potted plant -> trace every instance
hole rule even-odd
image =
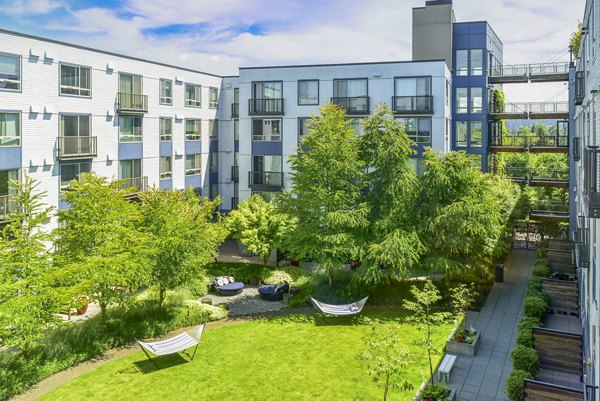
[[[446,352],[454,354],[459,354],[463,355],[474,356],[479,346],[479,342],[480,334],[472,327],[466,328],[466,315],[474,300],[474,295],[471,289],[474,285],[468,286],[461,284],[451,290],[452,302],[455,318],[455,327],[446,343]]]
[[[423,401],[453,401],[455,398],[455,390],[448,387],[445,382],[441,382],[434,384],[428,383],[423,389],[421,395]]]
[[[82,296],[78,297],[77,302],[78,307],[76,308],[77,312],[78,315],[82,315],[86,313],[88,309],[89,303],[89,297],[87,296]]]

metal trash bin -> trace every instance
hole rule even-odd
[[[504,265],[502,264],[496,264],[495,267],[495,282],[500,283],[502,283],[504,280]]]

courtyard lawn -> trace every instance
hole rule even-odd
[[[141,351],[100,367],[58,388],[40,399],[61,401],[91,399],[96,400],[261,400],[374,400],[382,398],[383,391],[372,382],[364,362],[356,358],[365,348],[363,337],[371,331],[361,318],[352,320],[331,318],[326,325],[317,314],[310,314],[253,321],[217,328],[204,333],[194,361],[188,363],[185,356],[174,355],[160,358],[157,362],[161,369],[157,370]],[[407,377],[416,389],[406,392],[390,391],[389,400],[411,400],[428,371],[424,350],[411,344],[420,334],[414,326],[403,324],[398,335],[411,352],[411,361]],[[362,315],[380,319],[389,324],[402,316],[399,312],[368,312]],[[435,340],[440,351],[453,324],[449,323],[435,329]],[[440,353],[435,356],[435,365],[443,357]]]

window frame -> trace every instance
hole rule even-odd
[[[201,166],[201,154],[199,153],[196,153],[192,154],[186,154],[185,157],[184,164],[185,172],[185,176],[190,176],[201,175],[202,171]],[[189,169],[187,167],[187,162],[189,157],[193,157],[195,161],[198,161],[198,164],[194,163],[194,167]]]
[[[307,132],[303,133],[303,127],[307,125],[311,120],[311,117],[298,117],[298,143],[300,144],[303,137],[309,133]],[[303,124],[303,121],[306,121],[306,124]]]
[[[86,172],[92,172],[92,162],[90,161],[85,162],[79,161],[72,161],[59,164],[59,182],[60,190],[63,191],[68,188],[71,182],[77,179],[79,179],[79,175],[82,173],[81,168],[81,164],[85,164],[89,165],[89,171],[83,171]],[[63,168],[66,166],[72,166],[77,165],[78,169],[77,178],[70,179],[67,184],[63,184]]]
[[[171,117],[159,117],[159,138],[160,142],[172,142],[173,136],[173,118]],[[162,124],[167,122],[168,120],[170,123],[170,132],[165,131],[163,134],[163,128],[167,129],[167,126]]]
[[[141,116],[129,115],[119,115],[118,120],[118,131],[119,143],[142,143],[143,141],[143,117]],[[121,129],[122,125],[121,123],[122,119],[138,119],[141,121],[140,128],[140,135],[131,135],[132,138],[137,138],[137,137],[141,138],[139,140],[123,141],[122,138],[122,133]],[[135,128],[135,126],[132,127]]]
[[[471,87],[469,88],[468,89],[468,114],[481,114],[483,113],[484,105],[484,92],[483,88],[479,87]],[[474,90],[479,90],[480,94],[481,104],[479,109],[475,109],[474,102],[475,98],[473,94]]]
[[[191,118],[189,119],[185,119],[185,128],[184,126],[185,141],[200,141],[202,137],[202,119]],[[195,127],[199,128],[197,134],[189,134],[188,127],[188,122],[194,122]]]
[[[209,152],[208,155],[208,172],[211,173],[218,173],[219,171],[219,152]],[[216,162],[216,166],[212,164]]]
[[[320,80],[318,79],[303,79],[297,81],[297,105],[300,106],[310,106],[319,105],[320,103]],[[309,82],[316,82],[317,84],[317,88],[316,103],[301,103],[300,91],[300,87],[301,83],[307,83]]]
[[[218,109],[219,93],[219,88],[215,87],[209,87],[209,109]],[[216,91],[216,99],[213,101],[211,98],[213,91]]]
[[[219,125],[218,127],[219,120],[215,118],[216,119],[208,119],[208,132],[209,140],[218,140],[219,138]]]
[[[283,122],[283,118],[251,118],[251,129],[252,141],[259,142],[281,142],[282,140]],[[274,121],[279,121],[279,131],[278,135],[273,135],[273,133],[270,134],[269,139],[265,139],[264,128],[264,122],[268,120],[268,121]],[[255,134],[254,129],[255,121],[262,121],[261,128],[261,134]]]
[[[454,75],[457,77],[466,77],[470,75],[470,49],[457,49],[456,51],[455,49],[454,60]],[[466,54],[466,66],[463,68],[459,68],[458,64],[459,58],[458,56],[459,52],[465,52]],[[460,73],[463,71],[464,69],[464,73]]]
[[[160,77],[159,82],[159,104],[161,105],[165,105],[172,106],[173,104],[173,80],[165,79]],[[169,97],[163,97],[162,94],[162,84],[167,82],[170,83],[171,87],[170,88],[171,96]],[[170,99],[170,101],[168,102],[163,100],[165,99]]]
[[[471,147],[478,148],[482,148],[483,146],[484,128],[484,122],[480,120],[472,120],[468,122],[468,146]],[[473,138],[474,126],[477,124],[479,124],[481,128],[480,129],[481,135],[480,139],[479,144],[474,144]]]
[[[475,49],[470,49],[469,51],[468,68],[469,76],[482,76],[485,69],[485,53],[484,49],[477,48]],[[473,66],[473,55],[474,51],[476,51],[480,52],[481,56],[481,64],[479,68],[478,69],[479,73],[475,73],[475,70]]]
[[[409,134],[405,128],[405,134],[418,146],[430,146],[432,142],[432,126],[433,122],[431,117],[420,117],[417,116],[413,117],[395,117],[396,121],[406,124],[403,120],[415,120],[415,131],[414,135]],[[421,119],[429,123],[429,131],[427,136],[421,135],[420,132],[421,132],[419,128]],[[428,139],[425,141],[421,140],[424,138]]]
[[[77,127],[78,133],[77,137],[82,137],[80,130],[81,126],[79,119],[83,116],[88,117],[88,135],[83,137],[92,137],[92,119],[93,115],[90,113],[59,113],[59,119],[58,117],[59,127],[59,137],[63,137],[63,117],[78,117]],[[72,136],[66,136],[69,137],[74,137]]]
[[[469,102],[470,92],[468,87],[456,87],[455,90],[455,113],[458,114],[469,114]],[[459,97],[458,93],[462,90],[466,91],[465,92],[465,95],[466,103],[465,107],[460,107],[459,104]]]
[[[0,86],[0,91],[15,92],[22,92],[23,78],[23,59],[22,55],[5,52],[0,52],[0,55],[5,56],[14,57],[19,60],[19,70],[18,89],[13,89]],[[15,82],[17,81],[1,78],[0,79],[0,83],[11,82]]]
[[[464,148],[468,147],[469,140],[468,125],[468,121],[457,120],[456,119],[454,123],[455,127],[455,146],[458,147]],[[459,141],[459,125],[464,125],[464,141]]]
[[[185,83],[184,91],[185,95],[184,99],[185,105],[185,107],[200,108],[202,108],[202,85],[190,83]],[[194,87],[197,91],[197,95],[193,101],[192,101],[187,97],[188,93],[188,87]],[[191,101],[192,103],[189,102]]]
[[[73,63],[59,62],[59,96],[73,97],[82,98],[92,98],[92,85],[93,87],[92,78],[92,70],[91,66],[75,64]],[[80,85],[79,87],[63,86],[62,81],[62,67],[64,66],[77,68],[79,73],[79,81],[81,81],[81,69],[84,68],[89,70],[89,82],[90,86],[88,90],[89,90],[89,95],[85,95],[69,93],[62,93],[63,87],[74,88],[78,88],[81,94],[82,87]]]
[[[354,78],[336,78],[332,80],[333,86],[333,98],[362,98],[364,97],[369,98],[369,78],[367,77],[358,77]],[[336,95],[336,83],[339,81],[356,81],[359,80],[366,81],[366,93],[365,95],[357,96],[348,96],[344,97]]]
[[[22,128],[22,113],[21,111],[13,110],[8,110],[0,109],[0,114],[17,114],[18,116],[17,120],[18,122],[18,136],[16,137],[9,137],[12,138],[18,138],[18,144],[14,145],[2,145],[2,143],[0,140],[0,148],[14,148],[21,147],[22,145],[22,134],[21,136]],[[10,138],[7,136],[3,138]],[[4,137],[0,136],[0,139]]]
[[[162,180],[172,179],[173,167],[172,160],[172,156],[160,156],[159,159],[159,179]],[[164,161],[166,161],[168,158],[169,170],[167,171],[163,171],[163,168],[165,164]]]

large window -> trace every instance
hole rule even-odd
[[[345,98],[350,97],[364,97],[368,96],[368,79],[338,79],[334,81],[334,97],[338,98],[339,97]]]
[[[355,118],[349,118],[351,126],[355,131],[356,133],[360,135],[364,134],[364,131],[362,127],[362,124],[364,120],[364,118],[359,118],[353,117]]]
[[[233,122],[234,136],[234,140],[239,140],[239,119],[234,119]]]
[[[159,167],[160,179],[171,179],[172,177],[172,158],[171,156],[167,156],[165,157],[160,157],[159,162]]]
[[[281,131],[282,119],[252,119],[252,140],[257,141],[281,141]]]
[[[483,89],[479,87],[472,87],[474,88],[470,88],[470,113],[482,113],[483,94]]]
[[[172,139],[172,125],[173,123],[172,118],[160,117],[159,120],[159,129],[160,141],[171,141]]]
[[[60,64],[60,93],[64,95],[70,95],[87,97],[91,96],[91,67],[86,67],[69,65],[65,64]]]
[[[123,187],[128,188],[135,186],[142,189],[139,180],[142,176],[142,159],[131,159],[127,160],[119,160],[119,179],[127,181]]]
[[[403,126],[405,132],[409,138],[417,144],[431,144],[431,128],[432,122],[431,118],[399,118],[398,120]]]
[[[467,145],[467,122],[465,121],[457,121],[456,124],[456,146],[459,147],[466,147]]]
[[[66,189],[73,180],[78,180],[81,173],[87,172],[87,173],[91,172],[91,162],[83,162],[81,163],[62,163],[60,166],[60,185],[61,189]]]
[[[218,188],[218,184],[216,183],[212,183],[214,184],[209,184],[209,199],[214,200],[219,194]]]
[[[282,163],[282,156],[278,155],[262,155],[258,156],[253,156],[253,161],[251,179],[251,185],[258,185],[283,186]]]
[[[186,155],[185,160],[185,176],[197,175],[201,174],[201,154],[192,154],[190,155]]]
[[[185,105],[191,107],[201,107],[202,104],[201,99],[201,85],[186,84],[185,89]]]
[[[167,105],[172,105],[172,80],[160,79],[160,84],[159,82],[160,90],[159,88],[160,94],[160,104]]]
[[[469,50],[457,50],[455,60],[456,69],[455,74],[457,76],[467,76],[469,71],[468,68],[468,64]]]
[[[21,90],[21,57],[16,55],[0,54],[0,89],[13,90]]]
[[[409,164],[413,169],[415,172],[417,176],[422,176],[425,172],[425,160],[422,158],[410,158],[409,160]]]
[[[312,118],[308,117],[301,117],[299,118],[298,119],[298,141],[301,142],[302,138],[309,133],[308,125]]]
[[[456,112],[457,114],[468,113],[468,89],[466,88],[457,88],[456,91]]]
[[[319,105],[319,80],[299,80],[298,83],[298,105]]]
[[[119,138],[120,142],[142,142],[142,118],[135,116],[119,116]]]
[[[201,140],[201,120],[197,119],[187,119],[185,122],[185,139],[189,141]]]
[[[472,49],[470,52],[470,75],[478,76],[483,74],[483,49]]]
[[[280,192],[270,192],[256,191],[252,191],[252,195],[257,195],[261,197],[264,201],[269,202],[273,202],[276,198],[279,193],[280,195]]]
[[[209,90],[209,108],[213,109],[217,109],[218,107],[218,97],[219,89],[214,87],[210,87]]]
[[[259,114],[283,114],[283,99],[282,90],[283,83],[280,81],[272,81],[270,82],[252,82],[252,97],[249,106],[250,108],[249,113],[254,115]]]
[[[61,137],[85,137],[90,136],[90,115],[61,115],[60,119],[61,123]]]
[[[215,173],[219,171],[219,162],[218,153],[216,152],[210,152],[209,155],[209,173]]]
[[[0,146],[20,146],[20,113],[16,113],[0,112]]]
[[[412,77],[410,78],[395,78],[395,95],[393,107],[393,110],[397,111],[414,112],[431,112],[433,109],[431,94],[431,77]]]
[[[483,140],[483,121],[470,121],[470,147],[480,147],[484,144],[482,142]]]
[[[138,95],[142,95],[142,76],[138,75],[126,74],[119,74],[119,92],[121,93]]]
[[[210,119],[209,122],[209,139],[212,140],[218,140],[218,120],[212,119]]]

